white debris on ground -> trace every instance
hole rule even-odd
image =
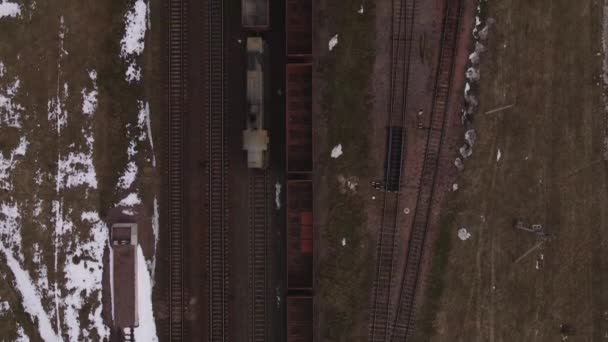
[[[463,241],[468,240],[471,236],[471,235],[466,228],[467,227],[461,227],[458,231],[458,238]]]
[[[452,191],[457,191],[459,188],[458,184],[456,183],[455,182],[452,186]]]
[[[137,251],[137,263],[138,267],[137,274],[138,307],[139,321],[139,326],[134,329],[134,333],[135,341],[141,341],[154,342],[158,341],[155,322],[153,313],[152,298],[152,284],[150,274],[146,268],[146,261],[141,246],[138,246]]]
[[[149,9],[147,4],[142,0],[137,0],[133,6],[125,15],[125,33],[121,41],[121,51],[120,55],[128,65],[125,75],[128,82],[140,81],[141,77],[141,68],[136,61],[136,57],[142,54],[145,46],[145,35],[148,28],[147,20]]]
[[[358,9],[357,13],[362,14],[364,13],[364,9],[363,4],[361,4],[359,10]]]
[[[342,149],[342,145],[341,144],[337,144],[339,145],[334,146],[331,152],[331,157],[335,159],[336,158],[340,157],[343,153]]]
[[[500,149],[497,150],[496,158],[496,162],[499,162],[501,158],[502,154]]]
[[[335,34],[330,40],[328,44],[329,51],[332,51],[338,43],[338,34]]]
[[[278,182],[276,182],[275,187],[275,205],[277,210],[279,210],[281,207],[281,203],[280,199],[281,189],[282,187],[280,183]]]
[[[346,238],[342,238],[341,243],[341,244],[343,247],[346,246]]]
[[[60,341],[60,338],[56,334],[52,327],[50,318],[43,308],[40,296],[34,285],[32,280],[27,271],[23,269],[17,260],[13,256],[12,252],[5,247],[5,245],[0,243],[0,250],[5,256],[7,265],[11,271],[15,279],[15,288],[21,296],[24,310],[31,316],[33,320],[37,322],[40,334],[43,340],[48,341]]]
[[[21,9],[18,3],[13,2],[6,0],[0,0],[0,18],[7,17],[16,17],[20,15],[21,13]]]

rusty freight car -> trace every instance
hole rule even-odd
[[[313,280],[313,218],[312,203],[313,197],[312,182],[308,180],[290,180],[287,184],[287,277],[288,289],[293,290],[312,290]]]
[[[287,342],[313,342],[313,298],[310,296],[293,296],[288,298],[287,299]]]
[[[286,0],[286,7],[285,23],[286,27],[286,43],[287,55],[290,57],[307,57],[312,55],[312,0]]]
[[[309,63],[299,63],[295,64],[288,64],[286,71],[286,111],[287,171],[291,173],[308,173],[312,172],[313,163],[312,160],[313,145],[312,138],[312,65]]]

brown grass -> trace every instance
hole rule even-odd
[[[450,229],[454,232],[457,224],[467,224],[473,237],[463,243],[453,233],[443,281],[445,285],[434,321],[434,341],[554,341],[560,338],[559,325],[566,322],[574,327],[574,341],[600,340],[608,330],[604,312],[608,299],[604,290],[607,286],[605,252],[607,214],[606,207],[606,169],[601,157],[605,120],[598,77],[601,71],[601,57],[595,54],[600,51],[601,6],[585,1],[538,1],[509,0],[487,3],[487,15],[496,19],[496,25],[489,38],[489,50],[483,57],[480,101],[482,106],[474,121],[479,137],[474,153],[459,180],[460,189],[448,205],[455,213]],[[514,260],[539,241],[534,235],[512,229],[512,219],[522,217],[529,223],[541,223],[556,237],[515,265]],[[516,107],[498,114],[484,115],[485,110],[516,102]],[[544,263],[538,271],[534,266],[542,253]],[[497,149],[502,150],[502,159],[496,163]]]

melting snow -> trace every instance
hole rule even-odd
[[[140,55],[144,49],[144,40],[147,27],[146,24],[146,18],[148,10],[147,4],[142,0],[137,0],[132,8],[125,16],[125,20],[126,24],[125,33],[121,41],[121,57],[126,58],[132,55]]]
[[[89,71],[89,76],[92,82],[93,82],[93,86],[92,90],[88,91],[88,92],[83,89],[81,93],[83,98],[82,110],[84,114],[88,115],[88,116],[92,115],[95,111],[98,103],[97,98],[98,94],[97,83],[96,85],[97,74],[95,70]]]
[[[92,299],[96,299],[99,305],[88,317],[92,322],[101,340],[109,336],[109,330],[105,326],[101,315],[102,277],[103,267],[102,262],[103,252],[108,238],[106,225],[101,221],[97,212],[90,211],[81,213],[82,224],[89,225],[91,241],[80,241],[76,238],[75,248],[69,250],[63,269],[65,273],[67,295],[63,303],[65,307],[64,320],[68,329],[70,340],[82,340],[89,331],[83,330],[79,317],[83,305],[90,303]],[[81,332],[85,335],[80,336]]]
[[[141,199],[140,199],[138,194],[136,193],[130,193],[130,194],[119,202],[118,206],[122,206],[131,207],[137,205],[141,203]]]
[[[280,197],[281,189],[281,185],[278,181],[275,185],[275,202],[276,208],[278,211],[281,207]]]
[[[15,17],[21,14],[21,10],[19,4],[5,0],[0,0],[0,18],[5,17]]]
[[[21,260],[23,260],[23,256],[21,254],[21,226],[20,221],[21,217],[18,211],[17,205],[12,203],[2,203],[0,206],[0,237],[4,246],[6,246],[10,250],[15,248],[19,255]]]
[[[0,150],[0,189],[7,190],[9,191],[13,189],[11,178],[12,172],[16,166],[18,161],[14,157],[20,156],[24,156],[27,150],[29,144],[25,137],[21,137],[19,145],[10,153],[10,157],[6,159],[3,154]]]
[[[145,118],[145,125],[146,123],[148,142],[149,140],[152,156],[152,166],[156,168],[156,163],[154,151],[154,145],[153,143],[152,132],[150,114],[150,107],[148,102],[145,103],[145,106],[142,106],[143,102],[140,101],[140,109],[139,116],[143,115]]]
[[[18,325],[17,332],[17,338],[15,342],[30,342],[30,340],[28,336],[26,335],[24,330],[22,326],[20,325]]]
[[[471,236],[471,235],[466,228],[463,227],[458,230],[458,238],[463,241],[468,240]]]
[[[123,189],[129,189],[135,180],[138,171],[138,167],[134,161],[130,161],[127,165],[125,170],[121,177],[120,178],[118,184],[119,187]]]
[[[20,128],[21,126],[21,114],[24,108],[13,100],[20,88],[20,81],[16,79],[4,88],[0,88],[0,126],[6,126]],[[2,75],[5,71],[3,64],[0,69]]]
[[[3,62],[1,60],[0,63],[0,77],[3,77],[5,73],[5,66]]]
[[[328,44],[329,50],[331,52],[338,43],[338,34],[335,34],[330,40]]]
[[[39,332],[42,338],[46,341],[61,341],[54,331],[50,322],[50,318],[43,309],[39,293],[37,292],[32,280],[27,271],[22,268],[18,261],[14,258],[12,254],[4,245],[0,244],[0,249],[4,254],[6,258],[6,262],[14,276],[16,288],[21,295],[22,300],[22,304],[26,312],[31,315],[38,324]]]
[[[138,246],[138,256],[137,265],[138,269],[137,273],[138,291],[138,303],[139,327],[134,329],[134,333],[135,341],[141,341],[154,342],[158,340],[153,312],[152,301],[152,284],[150,274],[146,268],[146,261],[142,251],[141,246]]]
[[[58,176],[57,181],[60,189],[64,187],[70,188],[86,184],[91,188],[96,189],[97,187],[97,183],[96,172],[93,164],[92,153],[74,152],[69,152],[66,157],[61,157],[58,161]]]
[[[129,65],[126,72],[125,71],[126,80],[131,83],[131,82],[138,81],[141,79],[141,68],[134,62],[133,62],[129,64]]]
[[[6,301],[0,301],[0,316],[4,316],[8,311],[10,308],[10,306],[8,302]]]
[[[336,158],[340,157],[343,153],[342,149],[342,145],[340,144],[339,144],[334,147],[333,148],[331,152],[331,156],[332,158]]]

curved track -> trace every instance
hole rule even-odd
[[[229,269],[228,210],[226,204],[227,183],[226,178],[228,163],[225,146],[226,146],[224,111],[225,106],[224,89],[225,85],[224,78],[223,0],[208,0],[207,14],[208,36],[206,75],[208,91],[206,100],[208,111],[208,178],[208,216],[209,220],[208,233],[208,258],[207,263],[208,289],[208,342],[229,341],[229,312],[228,307],[229,285]]]
[[[184,196],[183,181],[184,121],[186,106],[186,92],[187,28],[187,2],[183,0],[170,0],[169,5],[168,60],[169,65],[168,86],[169,90],[168,105],[168,199],[169,249],[170,276],[169,287],[169,341],[183,341],[187,340],[184,335],[184,292],[183,227],[183,203]]]
[[[393,325],[391,341],[404,341],[411,336],[414,328],[415,296],[418,284],[421,263],[431,208],[439,159],[439,155],[444,133],[444,129],[452,77],[453,63],[456,49],[458,28],[462,5],[462,0],[447,0],[441,40],[441,44],[430,123],[428,133],[423,167],[412,229],[408,244],[407,257],[400,289],[397,311]]]
[[[249,177],[249,252],[250,301],[249,303],[250,317],[249,338],[250,342],[265,342],[267,338],[266,312],[267,290],[266,274],[267,240],[266,232],[268,227],[267,217],[268,211],[268,178],[265,170],[251,170]]]
[[[372,302],[372,313],[369,341],[386,341],[390,330],[391,314],[391,292],[394,264],[394,257],[397,229],[396,223],[399,205],[399,191],[395,194],[384,192],[382,216],[377,247],[377,260]],[[390,92],[388,115],[388,126],[404,126],[409,69],[412,46],[412,32],[417,0],[392,0],[391,56],[391,69]],[[405,130],[402,130],[401,143],[401,166],[403,162],[403,143],[405,139]],[[391,156],[391,145],[389,143],[387,156]]]

